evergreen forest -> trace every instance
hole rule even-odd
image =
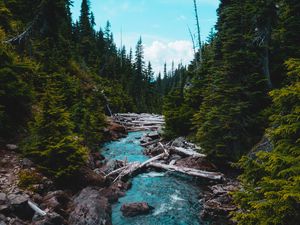
[[[109,20],[106,26],[97,30],[89,0],[82,0],[79,20],[73,21],[71,11],[72,0],[0,0],[0,146],[15,142],[20,146],[22,156],[33,161],[42,173],[64,186],[75,179],[81,167],[86,165],[91,151],[96,151],[105,140],[105,130],[108,125],[107,118],[115,113],[151,113],[164,115],[165,123],[162,136],[168,140],[181,136],[186,137],[201,147],[210,160],[220,168],[234,168],[239,174],[240,189],[231,195],[238,209],[232,215],[232,220],[239,225],[298,225],[300,220],[300,0],[221,0],[217,12],[217,22],[207,40],[203,41],[189,65],[173,65],[170,72],[165,64],[163,73],[155,74],[151,62],[145,61],[143,39],[138,37],[135,49],[127,49],[116,45]]]

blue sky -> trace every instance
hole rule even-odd
[[[145,53],[145,59],[152,62],[155,72],[162,71],[164,62],[167,62],[169,69],[173,60],[177,64],[182,62],[187,65],[193,57],[193,53],[191,40],[187,26],[190,26],[193,32],[196,31],[195,24],[193,4],[193,0],[90,0],[92,10],[95,16],[96,24],[96,28],[104,27],[108,19],[111,22],[113,34],[118,48],[121,44],[121,29],[122,31],[123,43],[129,51],[130,46],[134,48],[139,37],[142,36]],[[211,29],[216,24],[216,10],[220,0],[197,0],[202,40],[205,41]],[[78,18],[80,10],[81,0],[74,0],[72,11],[74,20]]]

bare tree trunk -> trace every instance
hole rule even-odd
[[[201,64],[202,61],[202,49],[201,36],[200,27],[198,13],[196,0],[194,0],[194,7],[196,20],[197,32],[198,36],[199,48],[199,60]]]
[[[266,77],[267,83],[269,88],[271,89],[272,87],[272,83],[270,74],[269,63],[269,48],[268,50],[269,45],[269,41],[267,40],[265,44],[264,50],[263,63],[263,70]]]

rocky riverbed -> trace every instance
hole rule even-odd
[[[160,171],[141,174],[131,183],[130,179],[114,179],[105,176],[113,171],[124,166],[124,155],[125,157],[125,164],[132,159],[142,162],[162,151],[157,145],[162,140],[162,145],[188,149],[197,147],[183,138],[179,138],[168,143],[163,141],[158,132],[162,124],[162,117],[148,115],[126,114],[118,116],[117,120],[119,124],[110,121],[108,128],[104,131],[106,140],[117,140],[127,135],[124,124],[130,126],[132,131],[143,130],[148,130],[145,136],[139,135],[135,136],[129,140],[125,138],[118,142],[124,147],[119,147],[103,155],[98,152],[91,153],[87,166],[80,171],[78,183],[71,189],[60,189],[48,178],[42,175],[31,161],[21,157],[16,145],[3,146],[0,151],[0,225],[14,224],[19,225],[26,224],[41,225],[59,225],[68,224],[72,225],[121,224],[130,224],[134,221],[139,221],[143,213],[149,224],[164,222],[160,224],[174,224],[179,221],[183,224],[199,224],[199,221],[206,224],[229,224],[229,212],[236,209],[232,204],[229,192],[233,191],[238,185],[236,181],[226,178],[220,183],[207,181],[203,183],[197,179],[166,171]],[[207,171],[218,171],[217,167],[204,158],[172,154],[170,158],[166,159],[168,164],[181,167],[185,167]],[[20,178],[30,174],[36,178],[29,188],[24,189]],[[142,188],[149,190],[143,192],[144,196],[135,194]],[[168,203],[159,204],[159,201],[164,199]],[[153,180],[159,184],[159,186],[153,185]],[[180,216],[183,209],[184,216]],[[187,214],[185,210],[193,214]]]

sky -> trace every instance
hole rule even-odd
[[[91,6],[91,11],[94,13],[97,31],[101,27],[105,27],[106,21],[109,20],[112,26],[112,30],[117,47],[121,47],[121,39],[128,52],[131,46],[134,49],[139,38],[141,36],[143,41],[145,56],[145,60],[151,62],[155,72],[163,71],[163,66],[166,61],[169,70],[173,60],[176,65],[182,62],[186,66],[193,58],[193,50],[191,38],[188,29],[188,25],[192,31],[196,36],[196,25],[194,13],[193,0],[90,0]],[[220,0],[197,0],[200,26],[201,28],[201,40],[205,41],[209,33],[214,26],[217,20],[216,11]],[[74,21],[78,19],[80,11],[81,0],[73,0],[72,14]]]

